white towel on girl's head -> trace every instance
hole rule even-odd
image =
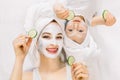
[[[65,37],[64,43],[65,41],[64,45],[65,44],[64,46],[67,58],[70,56],[74,56],[75,60],[75,62],[87,63],[85,62],[88,58],[89,57],[92,55],[92,56],[96,55],[98,51],[97,46],[90,34],[89,31],[88,31],[85,39],[83,43],[81,44],[79,44],[73,41],[66,36]]]

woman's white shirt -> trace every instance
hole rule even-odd
[[[39,68],[35,68],[33,71],[33,80],[42,80],[38,69]],[[72,80],[71,71],[71,67],[70,66],[66,64],[66,73],[67,79],[65,80]]]

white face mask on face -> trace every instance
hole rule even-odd
[[[39,39],[39,43],[38,41],[39,45],[38,46],[40,51],[41,51],[43,55],[49,58],[56,58],[61,52],[63,45],[63,38],[62,31],[60,27],[57,23],[53,22],[52,22],[46,26],[42,32]]]
[[[74,41],[80,44],[85,40],[87,33],[87,27],[85,26],[87,26],[83,21],[77,22],[78,21],[74,22],[76,21],[72,21],[68,22],[68,23],[66,27],[66,33],[68,37],[69,38]]]

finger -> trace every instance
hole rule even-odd
[[[105,24],[108,26],[112,26],[115,22],[115,21],[111,19],[107,19]]]
[[[73,72],[74,75],[78,75],[79,73],[88,74],[88,70],[81,68],[80,68]]]
[[[74,71],[82,70],[83,71],[86,73],[88,72],[87,66],[82,64],[83,63],[77,63],[75,69],[74,67]]]
[[[24,51],[26,50],[26,44],[23,42],[18,42],[14,44],[14,48],[15,50],[19,48],[20,49]]]
[[[81,67],[83,66],[79,65],[74,68],[74,72],[78,71],[76,70],[83,68]]]
[[[61,9],[60,11],[57,11],[57,14],[63,15],[66,11],[65,9]]]
[[[106,15],[106,20],[112,20],[114,17],[109,11]]]
[[[75,69],[77,64],[75,63],[73,63],[71,67],[73,71]]]
[[[27,43],[23,40],[18,40],[17,42],[16,40],[16,45],[20,47],[21,46],[23,46]]]
[[[21,36],[16,39],[16,40],[20,41],[20,40],[25,42],[26,44],[28,40],[31,39],[28,35],[21,35]]]
[[[69,11],[67,10],[66,10],[63,15],[62,15],[65,20],[69,15]]]
[[[20,36],[19,34],[17,38],[25,37],[29,37],[29,36],[24,34],[20,34]]]
[[[88,77],[88,74],[84,74],[82,73],[75,76],[76,79],[81,80],[88,79],[89,75]]]
[[[89,74],[87,73],[89,72],[83,69],[81,69],[77,70],[74,74],[75,75],[77,75],[81,73],[85,74]]]
[[[28,47],[30,46],[32,42],[32,38],[28,38],[28,40],[26,44]]]
[[[25,43],[26,43],[26,40],[23,38],[19,38],[17,39],[16,39],[14,43],[16,44],[17,43],[22,43],[20,44]]]
[[[19,47],[23,48],[25,48],[23,49],[27,51],[29,48],[31,44],[32,40],[33,39],[29,37],[29,38],[26,39],[24,38],[19,39],[18,43],[19,41],[21,44],[21,46]]]
[[[18,37],[13,41],[13,45],[14,44],[18,42],[25,42],[25,44],[28,38],[28,36],[24,36],[22,35]]]

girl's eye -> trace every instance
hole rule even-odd
[[[79,30],[79,32],[83,32],[83,30]]]
[[[72,29],[68,29],[68,31],[72,32],[73,30]]]
[[[63,38],[62,36],[57,36],[56,39],[59,40]]]
[[[43,36],[42,38],[46,39],[50,39],[50,36]]]

